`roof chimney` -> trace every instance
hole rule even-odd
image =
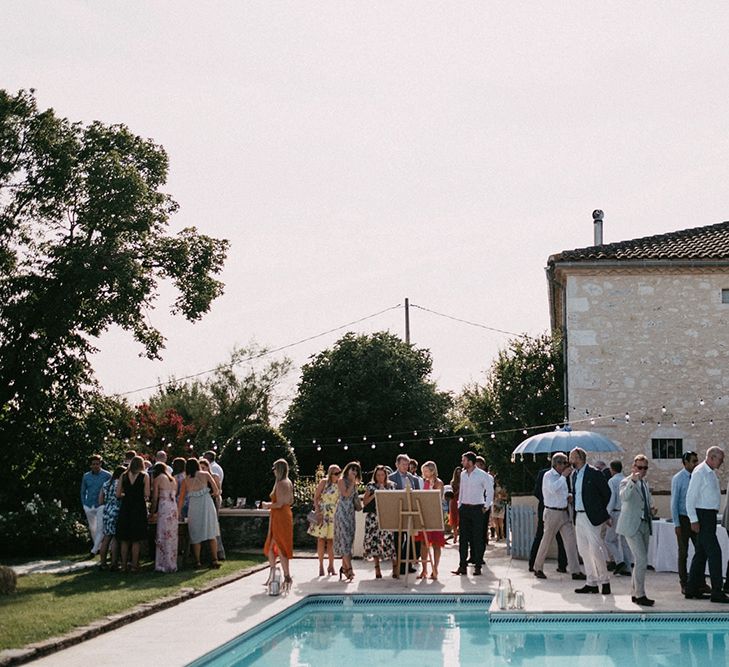
[[[592,216],[594,225],[594,246],[599,246],[603,245],[603,223],[604,211],[597,209],[592,212]]]

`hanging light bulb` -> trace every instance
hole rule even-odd
[[[399,442],[399,445],[401,448],[404,447],[404,443],[402,442],[403,441]]]
[[[712,419],[710,419],[709,424],[711,426],[715,425],[714,424],[714,420]]]
[[[345,451],[348,450],[348,444],[345,444],[343,448]]]
[[[673,428],[676,428],[677,427],[677,423],[674,421],[672,424]]]
[[[661,409],[661,410],[664,415],[667,411],[666,407],[664,404]]]
[[[416,438],[418,436],[418,432],[416,429],[414,432],[413,430],[413,434]]]
[[[432,445],[434,444],[434,441],[432,437],[430,437],[429,440],[429,444]]]
[[[238,450],[236,451],[241,451],[241,446],[242,445],[238,444],[236,449]]]
[[[390,434],[388,434],[388,439],[392,439],[392,435]]]
[[[340,443],[342,442],[340,437],[339,439],[338,437],[337,442]]]
[[[371,444],[371,449],[375,449],[376,448],[376,444],[374,443]]]
[[[590,419],[590,424],[593,425],[595,424],[595,419]]]
[[[266,449],[265,445],[262,445],[260,451],[265,453]]]
[[[700,406],[704,406],[705,402],[703,398],[699,400],[699,404]]]
[[[316,451],[321,451],[321,445],[317,445],[316,449],[318,450]]]
[[[363,441],[366,441],[367,440],[367,436],[365,434],[363,437]]]
[[[523,429],[522,431],[523,435],[527,435],[528,431],[527,433],[527,429]]]
[[[693,427],[695,426],[695,422],[693,419],[691,422],[691,426]]]
[[[626,422],[630,420],[630,415],[627,411],[625,414],[625,418]]]
[[[316,444],[317,440],[316,442],[316,439],[312,439],[312,443],[315,444]]]
[[[490,436],[492,438],[490,439],[495,439],[496,437],[495,433],[492,432]]]
[[[459,442],[461,442],[461,444],[464,440],[463,436],[460,436],[459,438]]]

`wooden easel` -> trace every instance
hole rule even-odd
[[[399,578],[400,567],[404,565],[406,569],[405,583],[408,583],[409,567],[423,559],[415,559],[414,536],[421,531],[426,534],[424,545],[427,550],[426,563],[433,565],[426,531],[442,531],[444,527],[440,490],[414,490],[408,486],[406,489],[394,490],[376,490],[375,495],[377,510],[378,529],[394,532],[397,543],[397,556],[394,570],[396,578]],[[403,533],[406,535],[405,559],[401,553],[401,544]]]
[[[405,584],[408,584],[411,565],[415,565],[419,562],[423,562],[423,558],[418,559],[416,555],[414,538],[417,533],[421,532],[421,528],[414,529],[413,521],[416,517],[418,526],[423,528],[424,542],[427,556],[424,560],[433,567],[433,561],[431,557],[430,547],[426,532],[424,528],[426,524],[423,514],[420,499],[418,498],[413,499],[412,489],[409,485],[406,489],[405,499],[399,498],[399,527],[397,533],[397,557],[395,569],[398,578],[403,562],[405,567]],[[400,547],[403,532],[407,533],[405,559],[403,561]]]

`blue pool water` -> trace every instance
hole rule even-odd
[[[191,667],[373,667],[384,663],[399,667],[417,666],[508,665],[571,667],[626,667],[631,665],[675,667],[729,665],[729,617],[721,614],[698,616],[664,614],[651,616],[636,614],[583,615],[495,616],[489,621],[490,597],[477,595],[403,596],[311,596],[279,615],[192,663]]]

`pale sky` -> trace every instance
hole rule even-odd
[[[119,122],[165,146],[172,161],[167,189],[182,207],[171,223],[172,232],[193,225],[206,234],[232,241],[225,273],[226,293],[196,325],[168,315],[172,294],[165,288],[150,321],[168,338],[162,362],[139,359],[140,346],[125,332],[112,330],[100,340],[94,367],[106,392],[123,392],[210,368],[228,359],[229,350],[252,339],[271,348],[282,346],[403,302],[404,298],[433,310],[508,331],[538,334],[549,327],[545,266],[549,254],[592,244],[592,209],[604,209],[606,243],[729,220],[729,49],[729,5],[724,2],[270,2],[4,2],[0,19],[0,88],[36,88],[39,104],[73,120]],[[508,337],[415,310],[411,314],[412,342],[431,349],[438,386],[455,392],[482,375]],[[286,351],[298,366],[342,336],[342,330]],[[402,308],[360,324],[354,330],[404,332]],[[138,403],[151,392],[130,395]]]

